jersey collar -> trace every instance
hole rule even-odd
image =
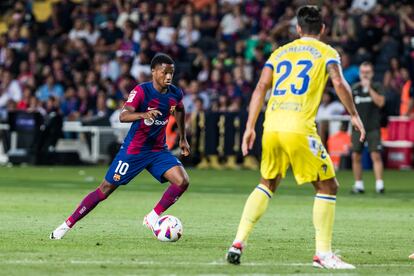
[[[318,40],[316,38],[304,36],[300,38],[302,40],[309,41]]]

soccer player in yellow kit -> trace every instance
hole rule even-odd
[[[243,138],[242,151],[245,156],[252,147],[255,139],[255,125],[267,91],[271,89],[271,96],[266,109],[262,144],[261,179],[259,184],[250,195],[246,202],[236,237],[227,254],[227,262],[239,265],[242,251],[248,237],[256,223],[266,210],[269,201],[290,165],[297,183],[302,184],[309,182],[315,187],[316,193],[313,210],[313,222],[315,229],[316,253],[313,259],[313,266],[330,269],[354,269],[354,266],[345,262],[332,252],[331,244],[338,184],[332,162],[316,132],[315,117],[328,77],[330,77],[337,94],[351,116],[351,122],[360,133],[360,141],[365,140],[365,131],[352,99],[350,87],[343,76],[338,53],[332,48],[319,40],[325,28],[319,9],[315,6],[301,6],[297,12],[298,23],[296,28],[300,38],[275,50],[265,64],[250,103],[248,120]]]

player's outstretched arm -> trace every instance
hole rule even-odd
[[[340,65],[336,63],[328,64],[327,69],[335,90],[340,100],[344,105],[351,117],[351,122],[354,127],[360,132],[360,140],[362,143],[365,139],[365,129],[357,111],[355,105],[353,101],[351,89],[347,82],[344,78],[342,73],[342,69]]]
[[[134,108],[130,106],[124,106],[119,116],[120,122],[124,123],[129,122],[133,122],[142,119],[154,119],[158,116],[163,114],[158,110],[151,110],[147,112],[139,113],[141,112],[135,112]]]
[[[190,147],[188,142],[186,138],[185,117],[185,109],[183,105],[181,105],[176,107],[174,114],[174,116],[176,119],[178,129],[180,138],[179,145],[184,156],[188,156],[190,153]]]
[[[261,74],[260,78],[252,95],[249,107],[249,112],[248,119],[245,132],[243,136],[242,147],[243,156],[247,156],[248,152],[253,146],[256,134],[255,133],[255,126],[257,119],[262,107],[267,90],[270,89],[272,83],[273,73],[272,69],[266,66],[265,66]]]

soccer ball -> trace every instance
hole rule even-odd
[[[168,242],[173,242],[177,241],[181,238],[183,231],[183,227],[181,221],[177,218],[173,216],[169,215],[165,215],[158,219],[153,230],[155,235],[159,241]]]

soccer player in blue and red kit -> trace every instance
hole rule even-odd
[[[62,239],[67,232],[81,219],[97,206],[100,202],[104,200],[121,185],[128,183],[145,168],[161,183],[169,181],[170,185],[152,211],[144,217],[143,224],[151,230],[161,214],[174,204],[181,195],[185,192],[189,185],[189,178],[180,161],[168,151],[165,141],[166,127],[170,114],[174,115],[177,122],[180,138],[179,145],[184,156],[189,156],[190,148],[186,139],[185,126],[185,112],[182,102],[183,95],[182,90],[171,84],[174,72],[174,62],[167,54],[158,54],[151,60],[152,81],[138,85],[131,91],[128,99],[120,115],[120,122],[132,122],[132,125],[119,152],[109,168],[104,179],[97,189],[88,194],[66,221],[52,232],[50,236],[51,239]]]

